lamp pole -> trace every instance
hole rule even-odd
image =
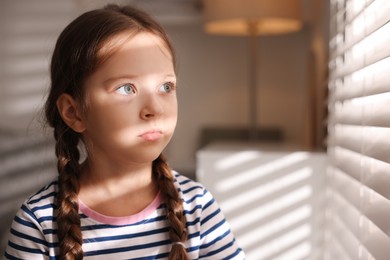
[[[248,70],[249,78],[249,93],[248,91],[249,99],[249,136],[250,140],[255,140],[258,138],[257,123],[257,108],[258,110],[257,101],[257,58],[257,22],[248,22],[248,28],[249,32],[248,37],[248,58],[249,66]]]

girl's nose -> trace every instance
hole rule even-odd
[[[148,97],[145,97],[145,102],[144,100],[143,106],[141,110],[140,115],[142,119],[147,120],[152,119],[161,115],[164,111],[163,107],[159,98],[157,95],[149,94]]]

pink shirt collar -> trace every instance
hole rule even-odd
[[[101,223],[113,225],[127,225],[136,223],[145,219],[149,216],[160,206],[161,202],[161,196],[159,192],[153,201],[144,209],[140,212],[136,214],[128,216],[121,217],[117,217],[107,216],[99,213],[90,208],[79,199],[79,210],[84,214],[90,218],[95,220]]]

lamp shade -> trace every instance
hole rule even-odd
[[[293,32],[300,30],[302,25],[300,0],[203,0],[205,27],[206,32],[212,34],[245,36],[243,35],[266,35],[279,34]]]

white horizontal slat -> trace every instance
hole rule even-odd
[[[345,227],[343,222],[341,221],[337,215],[333,218],[335,229],[339,232],[335,233],[337,234],[337,238],[335,237],[336,242],[339,243],[344,250],[348,255],[348,259],[357,260],[362,260],[359,256],[359,240]]]
[[[348,219],[344,219],[347,213],[351,219],[351,223],[356,223],[359,218],[359,212],[349,205],[342,196],[339,196],[334,190],[333,192],[334,194],[332,200],[331,199],[332,204],[336,205],[335,210],[329,212],[328,217],[329,229],[331,233],[330,240],[331,238],[331,245],[338,244],[337,257],[332,259],[340,259],[363,260],[361,252],[366,251],[362,247],[358,237],[359,230],[347,225]],[[333,252],[333,246],[328,249],[331,252]],[[343,215],[340,214],[341,210],[345,211]],[[339,258],[340,254],[342,257]]]
[[[390,191],[389,187],[390,179],[390,172],[389,170],[390,166],[388,163],[368,157],[364,162],[362,167],[364,173],[363,180],[367,187],[371,188],[384,197],[390,200]]]
[[[333,152],[334,164],[345,172],[350,176],[355,179],[360,181],[368,187],[385,198],[390,200],[390,189],[387,187],[390,182],[390,164],[356,152],[340,147],[334,147]]]
[[[359,181],[349,175],[341,170],[342,169],[334,168],[334,174],[332,178],[331,188],[348,201],[348,203],[352,206],[357,209],[359,209],[360,205],[360,190],[362,186],[359,182]]]
[[[390,156],[389,152],[390,144],[390,128],[380,127],[365,127],[363,131],[363,149],[362,153],[367,156],[389,163],[390,163]]]
[[[362,205],[361,211],[369,220],[385,234],[390,234],[390,224],[389,220],[390,212],[390,201],[379,194],[375,191],[367,187],[366,187],[361,190],[362,201],[361,205]],[[390,244],[390,238],[388,237],[386,239]],[[368,230],[375,230],[371,226]]]
[[[338,64],[337,65],[336,72],[336,76],[339,77],[350,74],[354,71],[358,70],[364,67],[365,63],[365,52],[364,48],[361,44],[357,44],[352,47],[346,51],[343,55],[343,61]]]
[[[385,27],[390,19],[388,15],[390,11],[390,1],[384,0],[376,0],[371,4],[367,4],[362,0],[358,0],[356,1],[348,1],[346,9],[338,12],[336,17],[337,21],[336,25],[339,29],[332,34],[333,35],[338,38],[340,34],[344,36],[344,41],[337,41],[338,45],[332,45],[331,54],[331,58],[335,54],[339,55],[345,52],[365,38],[368,38],[371,33],[375,35],[382,34],[382,37],[387,37],[385,31],[388,29],[380,27]],[[380,52],[384,51],[379,47],[376,49]],[[379,43],[384,43],[384,48],[386,41],[382,41]],[[369,50],[374,51],[371,47]],[[371,56],[367,57],[371,59]],[[363,8],[367,6],[364,10]],[[379,54],[375,52],[374,54]],[[370,41],[366,39],[365,40]]]
[[[337,215],[337,220],[334,225],[338,226],[338,230],[343,231],[338,233],[341,238],[338,239],[353,260],[358,259],[364,260],[371,259],[384,260],[388,259],[389,237],[385,234],[372,223],[370,219],[365,216],[360,214],[352,208],[348,207],[348,204],[342,204],[345,212],[350,211],[351,215]],[[357,230],[351,230],[351,223],[358,224],[353,227]]]
[[[378,128],[382,127],[385,128],[390,127],[390,109],[388,109],[390,102],[390,92],[369,96],[357,98],[350,100],[342,102],[336,102],[334,106],[334,123],[341,124],[360,125],[378,127]]]
[[[346,10],[347,23],[345,27],[345,44],[344,48],[348,48],[352,46],[361,40],[365,37],[365,16],[364,12],[360,12],[363,10],[354,10],[354,13],[351,14],[349,9]],[[363,5],[364,7],[365,3],[364,2],[360,1]],[[352,15],[354,19],[352,20]],[[350,7],[350,9],[354,9],[352,8]]]
[[[365,21],[366,33],[369,34],[374,31],[376,30],[385,24],[390,20],[389,14],[390,10],[390,1],[386,0],[368,0],[366,4],[367,8],[365,10],[365,14],[366,18]]]
[[[365,68],[363,73],[364,77],[363,81],[365,85],[365,95],[372,95],[381,93],[390,92],[390,57],[387,57]]]
[[[366,5],[365,1],[359,0],[350,0],[346,2],[346,18],[347,22],[350,22],[352,20],[362,12],[366,6]]]
[[[350,233],[356,238],[358,238],[360,234],[359,233],[360,225],[359,220],[362,214],[361,213],[357,208],[352,205],[340,194],[339,194],[337,190],[333,191],[335,195],[334,198],[334,203],[338,205],[339,210],[337,212],[333,212],[338,218],[340,222],[339,224],[340,224],[345,227],[348,231]]]
[[[371,64],[386,57],[390,56],[390,45],[388,44],[390,40],[390,23],[386,23],[377,30],[371,34],[366,36],[366,37],[360,44],[365,49],[366,65]],[[390,12],[390,7],[388,11]],[[386,6],[390,6],[390,4]],[[387,2],[390,3],[390,1]]]
[[[335,70],[337,77],[341,77],[352,73],[374,63],[390,56],[390,49],[389,44],[386,43],[390,41],[390,24],[388,23],[377,31],[367,36],[361,41],[354,45],[350,48],[346,50],[343,54],[339,54],[340,57],[343,57],[342,61],[336,63],[337,66]]]
[[[363,234],[361,239],[365,248],[367,248],[370,253],[373,257],[369,259],[385,260],[389,259],[389,254],[390,242],[388,234],[386,234],[381,230],[379,230],[368,218],[363,218],[362,224],[363,228],[361,233]]]
[[[330,55],[337,65],[332,70],[333,77],[342,77],[373,63],[389,56],[390,56],[390,45],[386,43],[390,40],[390,25],[388,22],[390,18],[386,16],[390,9],[390,1],[377,0],[368,7],[370,7],[355,17],[355,19],[345,26],[345,30],[337,33],[332,40],[330,46],[333,47]],[[381,8],[380,12],[374,9],[378,7],[378,2],[383,2]],[[344,33],[344,39],[341,37]]]
[[[366,2],[366,6],[368,6],[373,2],[376,0],[365,0]]]
[[[338,124],[362,125],[362,122],[363,108],[357,104],[349,101],[350,102],[338,102],[334,104],[334,124]]]
[[[344,77],[342,81],[339,80],[336,88],[334,93],[337,99],[341,101],[344,100],[362,96],[364,93],[364,81],[366,76],[364,72],[360,71],[358,71]]]
[[[347,254],[340,243],[335,239],[331,239],[333,240],[329,240],[325,246],[326,246],[325,251],[323,258],[323,260],[332,260],[337,259],[352,260]]]
[[[380,160],[385,162],[390,163],[390,156],[388,152],[390,145],[390,128],[382,127],[375,127],[365,126],[365,127],[345,125],[336,125],[335,128],[334,138],[338,146],[341,146],[348,149],[360,154]]]
[[[344,9],[340,9],[337,13],[335,18],[337,22],[336,24],[337,26],[337,32],[341,30],[342,29],[344,29],[345,21],[345,11]]]
[[[357,153],[361,153],[362,149],[362,143],[361,145],[362,137],[361,128],[360,126],[348,125],[335,125],[334,139],[337,145],[335,148],[342,147],[355,152]]]
[[[342,80],[335,80],[331,83],[335,86],[334,95],[336,96],[336,100],[341,101],[345,100],[369,95],[373,95],[390,92],[390,56],[362,69],[345,76]]]
[[[362,155],[361,154],[344,148],[339,146],[338,146],[334,148],[334,165],[338,167],[341,170],[346,173],[351,177],[357,180],[360,180],[361,176],[361,171],[360,164],[362,159]]]
[[[388,93],[372,96],[370,97],[374,100],[370,104],[364,105],[363,109],[364,111],[364,125],[382,127],[390,127],[390,92],[386,92]]]
[[[390,225],[387,218],[390,214],[390,204],[388,200],[370,189],[362,185],[357,181],[348,177],[349,176],[336,169],[331,186],[332,192],[332,197],[333,209],[329,213],[331,218],[337,217],[340,220],[338,224],[343,227],[342,229],[353,235],[357,239],[361,240],[359,247],[354,248],[362,247],[359,253],[361,256],[363,247],[376,259],[385,259],[390,245],[390,240],[389,235]],[[353,252],[353,249],[349,247],[350,243],[354,244],[356,239],[349,238],[341,241],[344,246],[348,248],[349,253]],[[354,196],[359,197],[361,201],[357,205]],[[354,256],[354,259],[362,259],[362,258]],[[343,190],[339,188],[344,187]]]

